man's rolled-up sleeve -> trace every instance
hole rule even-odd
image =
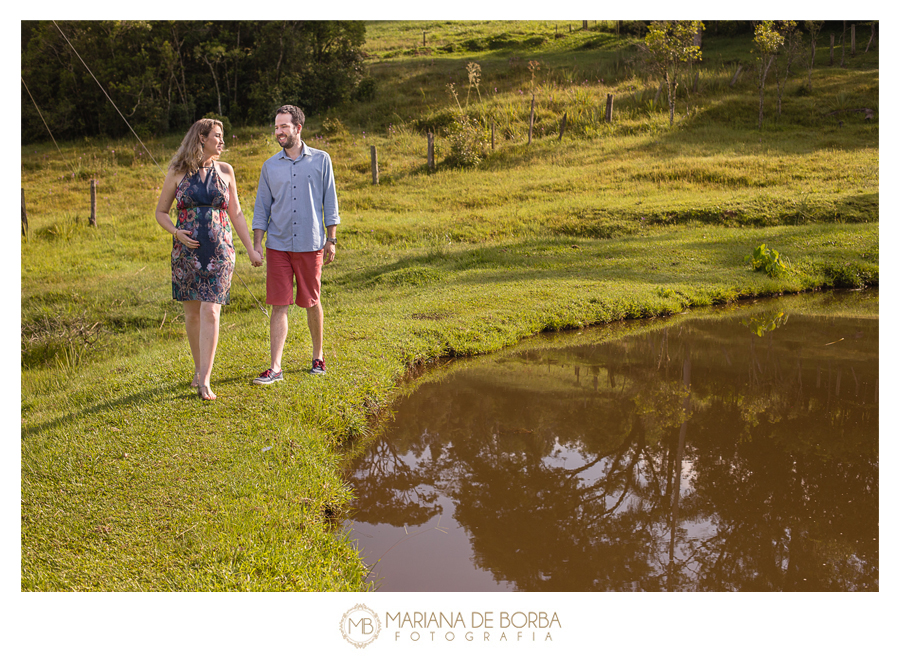
[[[323,218],[325,227],[340,224],[337,196],[331,159],[326,153],[325,155],[325,163],[323,169]]]

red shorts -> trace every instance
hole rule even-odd
[[[266,248],[266,288],[267,292],[266,299],[267,304],[277,306],[289,305],[293,303],[303,308],[311,308],[319,302],[324,249],[313,252],[287,252]],[[296,302],[293,299],[293,284],[295,277],[297,282]]]

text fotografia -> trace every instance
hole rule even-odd
[[[409,612],[386,613],[385,631],[393,630],[394,640],[429,641],[452,641],[456,640],[469,641],[552,641],[551,629],[561,628],[561,623],[556,613],[538,612],[509,612],[503,611],[498,614],[491,612],[472,612],[468,619],[461,613]]]

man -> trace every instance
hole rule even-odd
[[[253,218],[254,249],[261,254],[263,234],[267,234],[265,251],[267,303],[273,306],[270,321],[270,367],[253,380],[254,384],[265,385],[284,380],[281,361],[288,330],[288,312],[292,303],[307,309],[307,322],[312,341],[312,374],[326,373],[323,350],[324,315],[320,300],[321,272],[323,264],[334,262],[336,247],[336,227],[340,222],[332,165],[329,153],[308,146],[299,138],[306,119],[301,109],[286,104],[277,110],[275,118],[275,136],[283,150],[264,162],[260,177]],[[296,297],[292,296],[294,279],[297,285]]]

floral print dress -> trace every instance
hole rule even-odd
[[[180,301],[191,301],[196,300],[224,304],[230,302],[230,287],[235,261],[235,250],[233,245],[231,225],[227,213],[230,191],[213,164],[204,181],[201,177],[201,170],[185,176],[176,188],[176,201],[178,214],[176,228],[190,232],[192,238],[200,243],[199,248],[190,249],[174,238],[171,258],[173,299]]]

